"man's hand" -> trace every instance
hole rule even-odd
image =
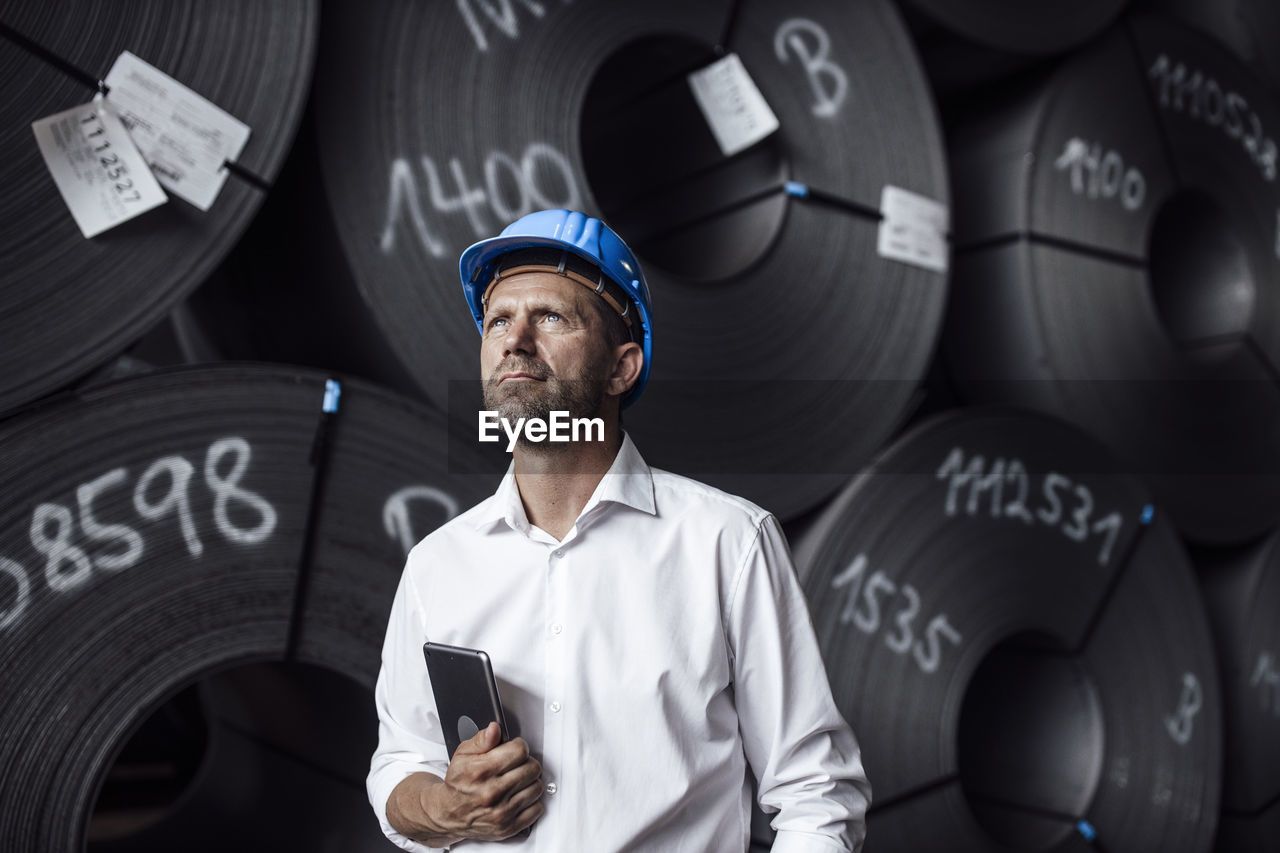
[[[532,825],[544,813],[540,763],[530,756],[527,743],[520,737],[503,744],[498,723],[492,724],[458,747],[443,779],[428,773],[414,774],[400,783],[393,792],[387,807],[387,819],[398,832],[418,841],[439,846],[464,838],[495,840],[507,838]]]

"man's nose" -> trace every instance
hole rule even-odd
[[[533,325],[525,317],[515,317],[509,320],[506,334],[503,341],[504,355],[517,354],[531,355],[535,353],[536,347],[533,332]]]

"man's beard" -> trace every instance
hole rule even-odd
[[[603,403],[606,381],[599,379],[560,379],[545,362],[525,358],[511,357],[502,362],[482,385],[485,410],[497,411],[500,417],[513,424],[522,417],[527,421],[534,418],[549,421],[551,411],[567,411],[571,418],[590,418],[598,416]],[[499,385],[499,376],[510,372],[525,372],[543,381],[520,381]],[[520,442],[526,448],[550,449],[558,447],[569,447],[569,443],[542,442],[533,446],[525,440],[522,432]]]

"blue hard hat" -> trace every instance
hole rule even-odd
[[[464,294],[479,330],[483,333],[484,299],[496,273],[498,260],[509,253],[527,249],[552,249],[566,251],[586,261],[605,276],[598,281],[596,291],[612,304],[615,300],[604,290],[608,282],[624,292],[628,304],[615,306],[633,329],[638,321],[643,357],[641,373],[623,401],[623,407],[633,404],[648,380],[652,354],[651,297],[637,258],[617,234],[602,221],[579,212],[562,209],[550,209],[527,214],[506,227],[499,236],[478,242],[466,249],[460,257],[459,268]],[[631,316],[632,306],[639,316]]]

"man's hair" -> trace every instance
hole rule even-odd
[[[595,298],[589,301],[601,321],[605,336],[606,342],[610,348],[615,348],[632,340],[625,323],[620,316],[603,299]]]

